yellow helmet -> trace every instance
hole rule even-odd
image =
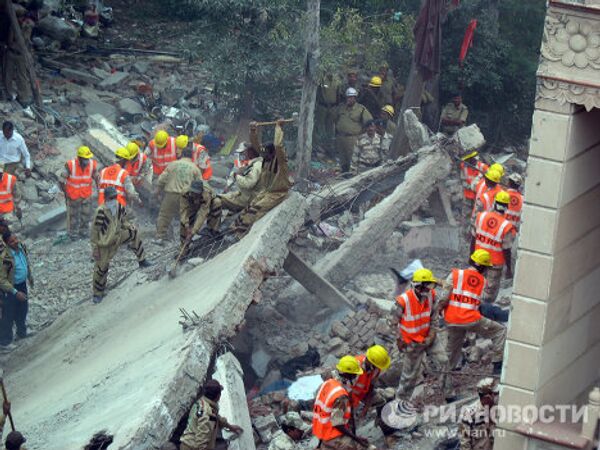
[[[386,112],[387,113],[391,116],[393,117],[395,115],[395,111],[392,105],[387,104],[382,107],[382,111]]]
[[[154,138],[156,146],[160,148],[164,148],[166,145],[169,138],[169,136],[167,132],[163,130],[160,130],[155,134],[155,138]]]
[[[497,170],[503,177],[504,173],[504,167],[499,163],[492,163],[489,168],[492,170]]]
[[[426,283],[436,283],[437,281],[434,277],[432,271],[428,269],[422,268],[417,270],[416,270],[413,275],[412,281],[414,282],[421,283],[425,282]]]
[[[502,177],[502,173],[497,170],[490,168],[485,174],[485,178],[496,183],[499,183]]]
[[[125,147],[121,147],[117,149],[115,153],[118,158],[121,159],[129,160],[131,159],[129,151]]]
[[[340,359],[336,367],[339,372],[344,373],[358,375],[362,375],[363,371],[356,357],[350,355],[346,355]]]
[[[471,255],[471,260],[477,264],[483,266],[492,266],[490,253],[486,250],[482,249],[476,249]]]
[[[467,160],[472,158],[478,155],[478,151],[474,151],[465,155],[460,159],[463,161],[467,161]]]
[[[382,85],[382,80],[380,76],[373,76],[370,81],[368,85],[371,87],[381,87]]]
[[[186,135],[178,135],[176,139],[176,144],[177,148],[182,149],[186,148],[188,144],[189,140],[188,136]]]
[[[495,202],[507,205],[510,203],[510,196],[508,192],[504,191],[499,191],[495,196]]]
[[[80,148],[79,146],[77,153],[77,157],[83,158],[85,159],[89,159],[93,157],[93,153],[91,151],[89,147],[85,146],[81,146]]]
[[[128,143],[126,147],[129,153],[129,159],[134,159],[139,153],[139,147],[137,143],[132,141]]]
[[[391,364],[391,360],[386,349],[382,346],[378,345],[374,345],[367,349],[366,354],[368,361],[382,371],[387,370]]]

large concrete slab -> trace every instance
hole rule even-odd
[[[61,450],[81,449],[94,433],[103,429],[114,436],[114,449],[155,449],[167,439],[191,404],[206,374],[212,353],[222,339],[232,336],[250,304],[259,294],[259,288],[266,275],[280,269],[288,253],[287,243],[303,223],[306,212],[306,201],[296,193],[257,223],[244,239],[213,259],[174,280],[163,279],[155,282],[145,282],[142,274],[136,272],[117,290],[110,292],[102,304],[95,306],[89,303],[68,312],[12,355],[5,369],[5,381],[13,403],[13,414],[18,428],[28,437],[28,449]],[[194,311],[202,318],[200,326],[184,333],[178,322],[180,318],[179,308]]]

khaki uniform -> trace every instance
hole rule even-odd
[[[91,244],[93,251],[97,252],[99,256],[95,263],[93,282],[93,290],[94,296],[103,297],[107,282],[109,266],[110,262],[122,244],[126,244],[135,254],[139,262],[145,260],[144,248],[139,236],[137,228],[130,223],[126,218],[125,208],[119,205],[114,216],[107,204],[102,204],[96,210],[91,229]]]
[[[489,412],[479,402],[477,405],[464,410],[459,425],[460,450],[493,450],[494,438],[495,424],[492,419],[488,417]]]
[[[289,172],[286,152],[283,146],[283,131],[280,126],[276,126],[274,139],[275,155],[271,161],[263,161],[262,169],[260,178],[257,184],[261,190],[245,209],[241,212],[233,225],[233,229],[238,237],[245,235],[253,223],[254,223],[283,201],[287,196],[292,185],[289,178]],[[262,149],[259,137],[256,130],[251,131],[250,139],[254,148]]]
[[[193,193],[188,191],[181,196],[180,203],[180,242],[183,247],[186,239],[186,230],[191,229],[192,235],[197,234],[206,221],[209,228],[214,231],[218,231],[221,223],[222,208],[221,207],[221,200],[212,191],[206,184],[202,194]]]
[[[388,74],[383,81],[382,86],[379,88],[380,92],[380,98],[384,105],[388,104],[393,106],[394,102],[394,97],[397,93],[396,85],[396,81],[394,77],[388,73]]]
[[[380,112],[382,107],[385,105],[380,88],[374,88],[368,87],[363,90],[359,98],[358,97],[358,102],[366,107],[373,117],[378,116]]]
[[[157,221],[157,237],[160,239],[165,239],[170,225],[172,221],[180,212],[180,199],[182,194],[188,190],[192,182],[197,180],[202,181],[202,175],[201,171],[196,164],[194,164],[190,158],[184,158],[170,163],[159,177],[157,183],[159,189],[165,192],[161,204]]]
[[[462,103],[457,109],[453,102],[447,104],[443,109],[441,115],[441,122],[443,119],[456,120],[460,120],[465,124],[468,116],[468,108]],[[448,134],[454,134],[461,126],[448,125],[444,125],[442,121],[440,128],[443,133]]]
[[[238,188],[238,191],[226,193],[219,196],[222,203],[222,207],[228,210],[236,212],[240,211],[248,206],[250,202],[256,195],[260,187],[259,183],[261,176],[263,161],[263,157],[258,157],[251,160],[241,173],[235,176],[235,182]]]
[[[338,106],[336,113],[336,142],[337,154],[342,172],[348,172],[350,169],[354,146],[366,123],[373,119],[371,114],[366,107],[356,102],[352,107],[348,107],[345,103]]]
[[[383,148],[383,137],[375,133],[373,137],[370,137],[367,133],[363,133],[358,139],[354,147],[352,163],[352,173],[359,173],[377,166],[381,164],[385,160],[387,153]]]
[[[29,79],[24,55],[22,55],[19,49],[14,31],[11,29],[8,34],[7,46],[2,56],[2,76],[5,90],[10,98],[14,95],[13,80],[16,84],[16,94],[19,101],[24,104],[29,104],[33,100],[31,85]]]
[[[190,412],[187,425],[180,440],[181,442],[180,450],[213,450],[216,445],[216,439],[220,428],[226,427],[230,426],[226,419],[218,415],[218,404],[205,397],[201,397],[193,406]]]
[[[315,116],[315,132],[318,142],[324,145],[326,151],[329,156],[334,156],[333,147],[332,143],[335,136],[335,130],[336,108],[339,102],[338,95],[339,81],[332,76],[326,76],[322,83],[318,86]]]

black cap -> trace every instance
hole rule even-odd
[[[117,192],[115,188],[116,187],[111,186],[104,188],[104,195],[106,199],[113,199],[117,198]]]

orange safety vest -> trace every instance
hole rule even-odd
[[[134,185],[140,184],[142,180],[141,180],[140,176],[142,169],[147,162],[148,156],[143,153],[139,153],[135,161],[127,161],[124,168],[128,173],[131,178]]]
[[[238,169],[241,167],[244,167],[248,165],[250,161],[249,159],[242,159],[239,155],[239,154],[235,157],[234,162],[234,167]]]
[[[210,157],[208,152],[205,146],[195,143],[193,145],[192,161],[201,169],[203,180],[207,181],[212,178],[213,172]]]
[[[486,282],[485,278],[479,272],[474,269],[469,268],[464,270],[458,269],[452,269],[452,275],[453,285],[449,302],[444,312],[444,320],[449,324],[453,324],[464,325],[474,323],[481,319],[481,314],[479,310]]]
[[[475,191],[471,187],[472,184],[476,176],[477,176],[481,173],[484,173],[488,170],[489,166],[481,161],[477,161],[476,168],[469,165],[464,161],[460,163],[460,169],[463,175],[463,179],[465,186],[463,190],[464,198],[466,199],[475,200],[476,196]]]
[[[517,229],[519,228],[521,218],[521,214],[523,203],[523,196],[519,191],[512,189],[507,190],[510,196],[510,202],[507,210],[505,214],[505,218],[510,221],[513,226]]]
[[[335,401],[341,397],[349,397],[348,393],[342,384],[337,379],[329,379],[322,384],[316,396],[313,408],[313,415],[312,430],[314,435],[321,441],[328,441],[343,435],[344,434],[331,424],[331,414]],[[350,398],[348,402],[344,417],[347,425],[350,420],[351,416]]]
[[[379,376],[380,372],[378,368],[374,368],[374,370],[368,372],[365,367],[366,355],[358,355],[356,358],[363,370],[363,374],[359,375],[356,379],[351,390],[351,399],[352,407],[357,407],[360,402],[364,399],[370,390],[371,386],[375,379]]]
[[[85,169],[81,168],[78,158],[74,158],[66,163],[66,165],[69,175],[66,180],[65,187],[65,191],[68,198],[72,200],[82,199],[86,199],[92,196],[92,191],[93,175],[97,168],[97,161],[91,159]]]
[[[491,261],[494,266],[499,266],[503,265],[505,261],[502,244],[507,234],[514,231],[513,225],[503,216],[493,211],[487,211],[478,214],[475,221],[476,227],[476,238],[475,249],[485,249],[490,253]]]
[[[397,303],[403,308],[403,313],[399,323],[399,326],[403,340],[407,343],[415,342],[422,343],[429,334],[432,306],[432,304],[435,300],[435,290],[431,290],[431,299],[427,298],[421,303],[412,288],[405,292],[396,298]]]
[[[0,184],[0,214],[6,214],[11,213],[14,209],[14,203],[13,192],[16,182],[16,176],[4,172],[1,179]]]
[[[126,194],[125,183],[129,173],[118,164],[116,163],[111,166],[105,168],[100,172],[99,191],[98,202],[100,205],[105,203],[104,194],[104,189],[110,186],[116,187],[117,195],[117,200],[122,206],[126,206]]]
[[[486,191],[480,196],[478,198],[482,203],[483,207],[482,211],[491,211],[493,207],[496,194],[502,190],[501,186],[497,184],[496,186]]]
[[[153,173],[156,175],[160,175],[169,163],[177,160],[177,150],[175,138],[170,136],[164,148],[158,148],[153,138],[148,145],[153,166]]]

